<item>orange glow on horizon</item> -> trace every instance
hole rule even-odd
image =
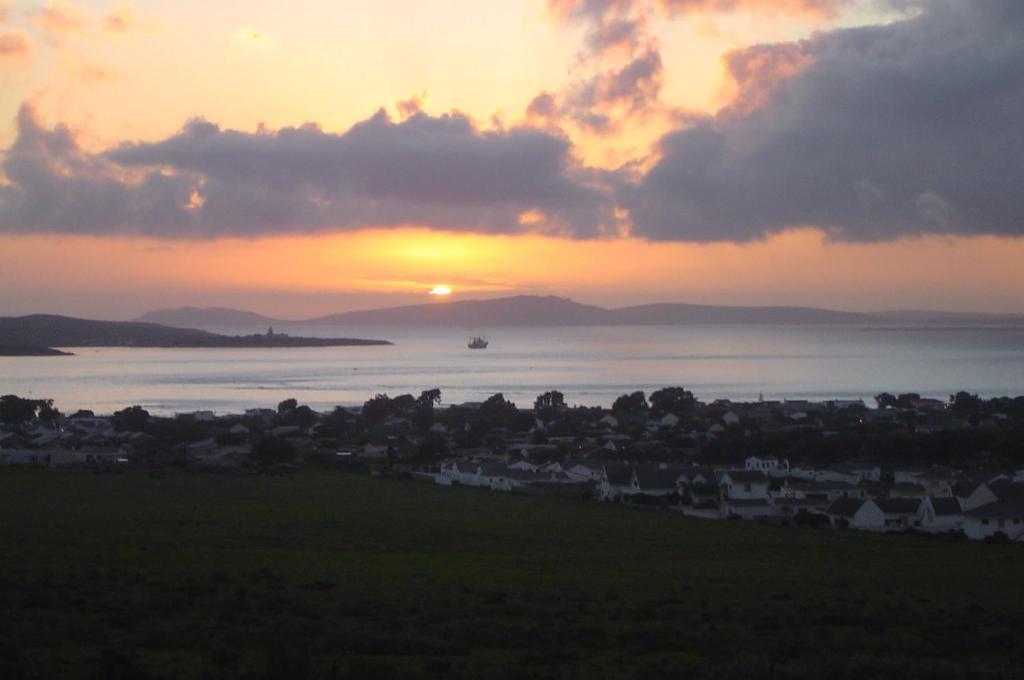
[[[631,238],[583,241],[529,235],[510,236],[446,233],[417,228],[332,234],[172,242],[141,238],[60,236],[0,236],[0,252],[20,252],[0,272],[0,288],[11,292],[10,300],[34,296],[59,301],[48,309],[87,309],[92,300],[159,299],[171,304],[209,304],[230,297],[233,305],[290,316],[341,311],[337,296],[359,296],[358,307],[414,302],[423,292],[444,287],[459,291],[463,299],[519,294],[554,294],[607,305],[668,301],[732,304],[801,304],[864,310],[903,307],[934,307],[937,299],[945,307],[994,311],[1019,311],[1019,291],[1024,288],[1024,272],[1016,265],[1024,256],[1023,239],[930,237],[875,244],[830,243],[818,230],[795,230],[749,244],[653,243]],[[282,309],[282,294],[301,300],[302,310],[292,302]],[[140,301],[139,314],[153,303]],[[329,301],[315,299],[322,295],[336,296]]]

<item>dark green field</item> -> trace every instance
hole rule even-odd
[[[332,473],[306,473],[289,476],[104,474],[27,470],[0,472],[0,677],[658,677],[762,678],[1019,677],[1024,664],[1024,551],[1020,547],[966,543],[912,536],[878,536],[730,522],[689,521],[667,511],[641,511],[577,501],[542,499]]]

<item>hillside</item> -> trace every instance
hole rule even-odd
[[[32,315],[21,317],[0,317],[0,345],[17,346],[36,348],[60,347],[134,346],[139,347],[236,347],[312,347],[391,344],[387,341],[344,338],[306,338],[275,335],[226,336],[195,329],[175,328],[152,323],[99,321],[52,315]]]
[[[154,310],[143,315],[134,321],[149,323],[154,323],[167,326],[189,328],[201,328],[211,326],[246,326],[263,327],[286,322],[253,312],[221,307],[181,307],[179,308]]]
[[[520,295],[486,300],[447,300],[421,304],[338,313],[307,320],[282,320],[247,311],[215,307],[207,308],[187,307],[152,311],[137,320],[191,328],[211,328],[231,326],[261,329],[271,325],[285,327],[291,325],[384,326],[428,327],[449,326],[468,328],[503,326],[651,325],[723,324],[778,325],[1001,325],[1024,324],[1024,315],[979,314],[933,311],[898,311],[874,313],[860,313],[801,306],[735,306],[668,303],[647,304],[610,309],[553,296]]]
[[[0,515],[19,519],[0,523],[0,603],[0,673],[3,677],[350,678],[778,678],[1017,678],[1024,648],[1024,583],[1020,578],[1021,546],[969,543],[904,535],[891,536],[684,518],[674,513],[323,472],[286,475],[159,474],[0,470]]]
[[[551,296],[516,296],[486,300],[460,300],[335,314],[311,320],[311,323],[332,325],[381,326],[397,325],[412,326],[544,326],[599,325],[610,323],[611,319],[608,310],[595,306],[578,303],[568,299]]]
[[[881,319],[872,315],[802,307],[742,307],[681,304],[668,303],[627,307],[612,310],[611,314],[617,324],[630,325],[732,324],[855,324],[878,323]]]

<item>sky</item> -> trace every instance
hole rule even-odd
[[[669,301],[727,304],[797,304],[866,311],[910,308],[1024,312],[1024,220],[1019,206],[1024,175],[1024,4],[1016,0],[459,0],[373,0],[54,2],[0,0],[0,314],[55,313],[125,320],[157,307],[222,304],[292,319],[368,307],[523,294],[555,294],[606,306]],[[452,288],[447,298],[427,294],[438,285]]]

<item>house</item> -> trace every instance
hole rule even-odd
[[[927,490],[923,485],[912,482],[896,482],[889,487],[888,494],[890,498],[905,499],[923,499],[930,495]]]
[[[931,533],[935,533],[962,530],[964,523],[964,514],[959,501],[954,497],[939,497],[929,496],[923,500],[919,506],[915,522],[922,530]]]
[[[662,498],[678,494],[678,481],[681,474],[678,469],[666,469],[650,466],[639,466],[632,469],[631,486],[633,494]]]
[[[884,516],[885,529],[893,530],[905,529],[913,526],[922,500],[917,498],[884,498],[874,500],[875,505],[880,508]]]
[[[1001,533],[1011,540],[1018,541],[1024,540],[1024,500],[1020,499],[1002,500],[965,512],[964,520],[964,533],[973,540],[983,540]]]
[[[989,486],[983,482],[961,481],[956,483],[952,487],[953,497],[957,498],[962,508],[966,512],[1000,500]]]
[[[609,464],[604,466],[599,485],[600,498],[605,501],[619,501],[625,496],[633,493],[633,472],[629,466],[616,464]]]
[[[868,497],[867,490],[863,487],[845,482],[814,482],[794,481],[786,480],[778,495],[782,497],[801,499],[813,499],[825,501],[826,505],[831,502],[840,498],[857,498],[864,499]]]
[[[719,486],[723,499],[742,500],[751,500],[758,499],[767,501],[769,494],[769,481],[763,472],[743,470],[726,470],[717,472]]]
[[[739,425],[741,420],[739,416],[732,411],[728,411],[722,415],[721,419],[722,423],[726,426],[734,426]]]
[[[832,526],[838,528],[848,528],[860,530],[878,531],[886,529],[886,516],[874,500],[869,499],[865,500],[849,498],[835,500],[827,509],[826,513]]]
[[[721,504],[721,513],[723,518],[760,519],[770,519],[774,514],[774,509],[767,498],[724,498]]]
[[[788,461],[780,461],[777,457],[761,458],[752,456],[745,459],[745,470],[758,470],[772,476],[784,474],[788,472],[789,466]]]
[[[778,518],[791,519],[803,513],[826,516],[825,515],[831,503],[828,499],[814,498],[776,497],[771,501],[774,511],[773,515]]]
[[[667,413],[660,419],[659,423],[661,427],[673,428],[679,425],[681,419],[676,415],[672,413]]]

